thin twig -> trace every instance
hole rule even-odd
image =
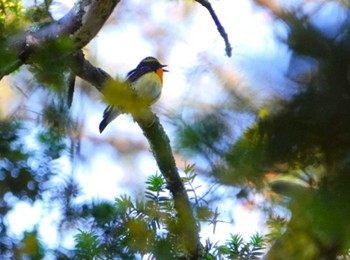
[[[217,29],[224,40],[225,44],[225,50],[228,57],[231,57],[232,53],[232,48],[228,38],[228,36],[224,28],[221,23],[212,7],[210,2],[207,0],[194,0],[199,3],[206,8],[209,12],[217,27]]]

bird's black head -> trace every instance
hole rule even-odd
[[[138,64],[137,68],[145,67],[149,67],[153,69],[152,70],[156,71],[157,69],[166,67],[168,65],[163,65],[155,58],[150,56],[145,58]],[[166,70],[162,69],[164,70],[162,71],[168,71]]]

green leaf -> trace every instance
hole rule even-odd
[[[103,251],[103,247],[101,246],[101,242],[98,237],[97,235],[96,235],[92,232],[85,232],[82,230],[77,230],[80,232],[74,236],[74,237],[76,244],[75,250],[76,252],[76,259],[92,259],[101,255]]]
[[[130,196],[129,197],[126,195],[121,195],[119,199],[118,197],[115,202],[116,204],[116,208],[119,213],[123,216],[126,217],[131,210],[135,208]]]
[[[147,179],[146,184],[148,185],[146,189],[153,192],[163,192],[165,188],[165,182],[164,177],[160,174],[156,174],[151,176]]]

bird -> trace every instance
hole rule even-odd
[[[159,98],[161,94],[163,83],[163,72],[169,72],[163,68],[168,65],[163,65],[155,58],[150,56],[141,60],[141,61],[136,68],[127,73],[126,81],[131,87],[135,92],[137,96],[147,103],[149,106],[155,103]],[[103,115],[103,118],[99,125],[99,130],[101,134],[108,124],[120,115],[123,112],[115,106],[110,105],[105,108]]]

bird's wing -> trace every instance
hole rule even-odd
[[[139,67],[141,68],[136,68],[130,71],[127,75],[126,81],[130,83],[132,83],[134,82],[143,75],[149,72],[153,71],[152,68],[148,67]]]
[[[120,110],[112,106],[108,106],[104,111],[103,115],[103,119],[100,124],[99,126],[99,130],[101,134],[102,133],[106,126],[117,117],[121,114]]]
[[[121,114],[121,111],[115,107],[110,105],[105,110],[103,114],[103,119],[100,124],[99,128],[101,134],[102,132],[108,124]],[[130,83],[131,84],[141,77],[143,75],[149,72],[153,71],[152,68],[148,67],[137,67],[129,72],[127,75],[126,82]]]

